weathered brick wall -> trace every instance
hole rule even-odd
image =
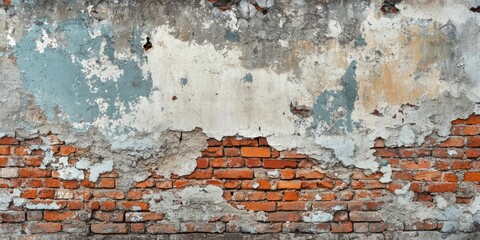
[[[452,121],[451,137],[440,143],[433,137],[429,137],[421,147],[387,148],[380,138],[375,143],[376,154],[380,157],[379,161],[392,167],[392,182],[381,183],[382,172],[366,175],[363,170],[338,166],[327,169],[317,168],[317,161],[291,151],[278,151],[270,147],[266,138],[244,139],[226,137],[219,141],[212,139],[208,141],[209,146],[198,160],[195,171],[188,176],[164,178],[154,173],[144,181],[135,183],[130,189],[119,189],[116,184],[121,175],[115,170],[101,174],[96,182],[87,180],[90,172],[85,171],[85,180],[61,180],[57,170],[43,167],[45,151],[36,147],[44,144],[42,138],[22,140],[10,137],[0,138],[0,186],[3,195],[0,204],[0,235],[18,234],[35,236],[66,233],[81,236],[109,234],[137,234],[141,235],[187,233],[328,233],[332,234],[359,233],[385,233],[397,231],[442,231],[443,222],[432,219],[416,222],[404,222],[401,226],[388,224],[381,211],[382,207],[394,197],[396,191],[406,187],[415,193],[414,201],[435,209],[433,200],[436,195],[455,193],[457,204],[470,204],[480,185],[480,115],[473,115],[465,120]],[[203,186],[215,185],[223,190],[223,197],[232,207],[243,210],[211,219],[207,222],[170,222],[163,211],[151,211],[150,195],[163,191],[174,191],[194,186]],[[68,157],[68,164],[73,164],[90,151],[66,145],[52,134],[48,139],[55,158]],[[248,229],[234,221],[248,211],[255,213],[256,218]]]

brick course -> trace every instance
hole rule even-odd
[[[452,122],[451,136],[444,141],[424,146],[413,147],[387,148],[380,138],[375,143],[375,154],[381,160],[389,163],[392,168],[392,182],[386,183],[379,182],[383,175],[379,172],[367,174],[361,169],[350,168],[350,179],[335,177],[335,169],[322,169],[315,167],[316,161],[294,151],[279,151],[269,146],[266,138],[245,139],[234,137],[226,137],[221,140],[210,139],[206,148],[198,159],[196,170],[186,176],[176,176],[166,179],[155,175],[141,182],[136,182],[127,190],[117,189],[117,178],[123,177],[115,171],[101,174],[97,182],[60,179],[55,169],[41,168],[44,153],[40,150],[30,151],[30,145],[37,144],[41,139],[30,139],[22,141],[11,137],[0,137],[0,188],[9,191],[18,190],[22,199],[28,203],[19,207],[12,204],[0,212],[0,231],[30,234],[48,234],[72,231],[72,224],[82,222],[86,226],[83,234],[89,235],[104,234],[150,234],[250,232],[253,231],[237,224],[232,216],[219,217],[206,222],[184,222],[179,225],[168,221],[163,212],[149,212],[150,204],[142,197],[153,191],[180,190],[187,187],[214,185],[223,189],[225,199],[231,206],[245,211],[264,212],[265,216],[252,227],[258,233],[296,232],[309,233],[373,233],[397,230],[385,222],[380,211],[387,198],[393,196],[395,190],[408,186],[415,194],[414,201],[429,206],[434,200],[434,196],[449,193],[456,194],[456,204],[471,204],[473,194],[464,195],[463,184],[467,183],[477,187],[472,191],[478,191],[480,179],[480,133],[479,116],[472,116],[465,120]],[[68,145],[53,135],[48,135],[54,144],[55,157],[68,157],[69,161],[75,161],[89,150]],[[420,222],[405,222],[402,231],[439,231],[443,225],[442,221],[427,220]],[[304,216],[311,216],[316,210],[332,214],[331,220],[312,223],[304,220]]]

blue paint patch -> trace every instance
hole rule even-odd
[[[251,73],[247,73],[242,79],[244,82],[248,83],[252,83],[253,81],[253,77]]]
[[[18,66],[22,72],[23,82],[26,89],[33,94],[35,100],[43,109],[49,120],[54,120],[56,107],[67,114],[70,121],[79,123],[85,122],[90,123],[102,114],[98,105],[95,100],[101,97],[109,106],[105,114],[111,119],[120,118],[120,112],[116,105],[117,100],[125,106],[127,113],[131,111],[131,105],[137,102],[140,97],[149,97],[152,87],[152,80],[150,74],[145,77],[137,62],[129,60],[119,60],[114,57],[114,41],[112,29],[105,27],[101,29],[102,35],[93,39],[89,35],[87,23],[84,19],[73,19],[60,23],[56,26],[46,25],[34,25],[21,41],[17,43],[15,50]],[[107,42],[103,52],[113,64],[123,70],[123,74],[116,81],[110,80],[103,82],[96,76],[88,80],[82,70],[81,61],[95,57],[99,57],[102,42]],[[42,54],[37,51],[35,41],[42,38],[42,28],[48,34],[63,35],[65,41],[55,48],[46,47]],[[140,46],[140,49],[133,49],[134,53],[144,55]]]
[[[226,28],[225,36],[226,40],[230,41],[231,42],[239,42],[240,40],[240,36],[237,32],[233,32],[228,28],[227,30]]]
[[[181,85],[183,86],[187,85],[188,81],[188,79],[186,78],[181,78],[180,81]]]
[[[354,43],[355,47],[366,46],[367,44],[367,43],[364,38],[360,37],[358,37],[355,41]]]
[[[354,123],[352,119],[352,113],[354,109],[355,102],[358,96],[358,84],[357,84],[355,71],[357,62],[356,61],[352,61],[345,73],[341,78],[341,82],[343,87],[342,90],[332,91],[326,91],[318,96],[313,106],[314,121],[312,127],[315,128],[321,123],[328,126],[332,126],[337,129],[344,129],[349,132],[353,131],[353,127],[358,125],[358,123]],[[342,112],[345,114],[340,114]]]

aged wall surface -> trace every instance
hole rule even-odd
[[[138,0],[2,0],[0,9],[0,238],[39,239],[91,238],[230,239],[476,239],[480,238],[480,6],[479,0],[179,0],[142,1]]]

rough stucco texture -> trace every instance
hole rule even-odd
[[[40,1],[1,0],[0,8],[0,238],[159,238],[170,239],[193,238],[260,239],[264,238],[391,239],[474,239],[480,237],[480,116],[480,0],[354,0],[350,1],[260,0],[193,0],[189,1],[81,0]]]

